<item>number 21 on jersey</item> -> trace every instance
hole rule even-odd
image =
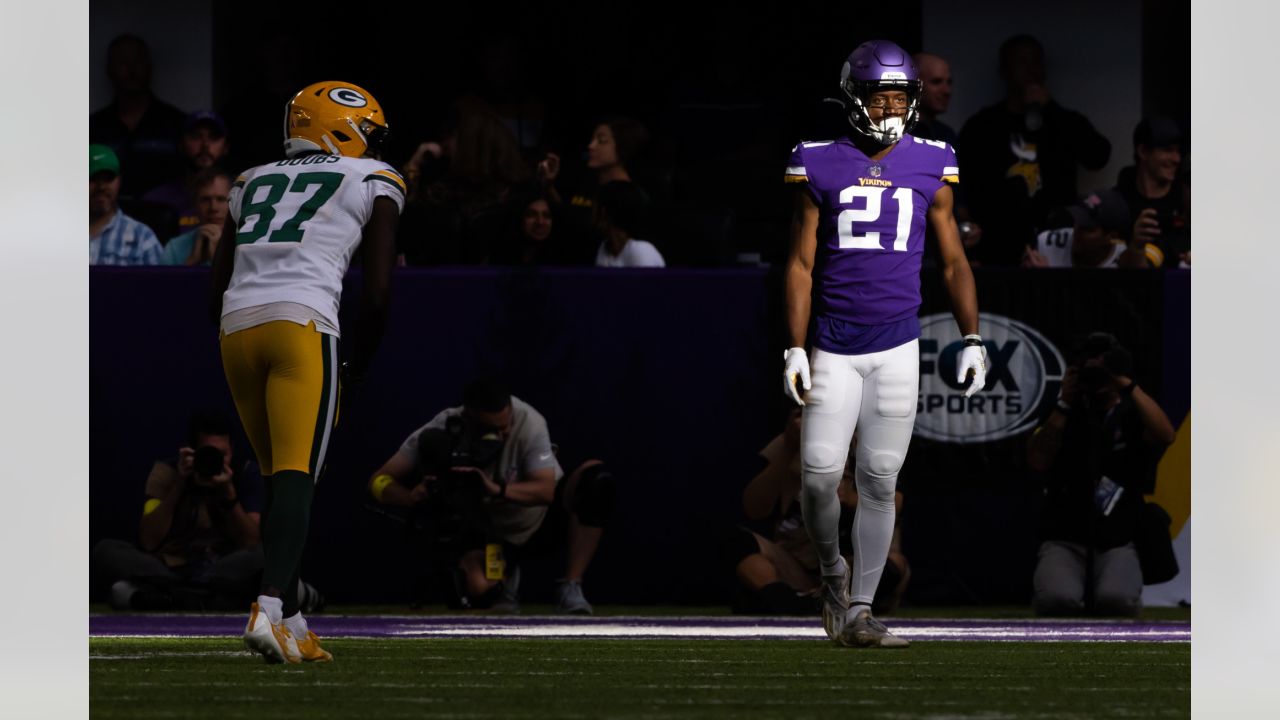
[[[881,232],[869,231],[861,234],[855,233],[857,223],[873,223],[879,220],[882,210],[882,197],[886,188],[876,187],[852,186],[841,191],[839,201],[842,205],[853,203],[858,197],[866,201],[862,209],[846,209],[840,213],[837,220],[840,249],[885,250],[880,241]],[[896,201],[897,209],[896,233],[892,247],[893,251],[906,253],[913,214],[912,189],[902,186],[894,191],[889,199]]]
[[[267,237],[267,242],[301,242],[304,232],[301,225],[312,217],[334,194],[345,177],[341,172],[305,172],[297,175],[290,186],[288,175],[276,173],[263,175],[256,178],[245,187],[243,196],[244,200],[236,240],[237,245],[255,243],[267,234],[277,214],[277,205],[281,205],[287,191],[290,195],[312,193],[306,200],[298,204],[300,198],[290,197],[283,207],[299,206],[292,217]],[[261,188],[268,188],[262,199],[255,200]],[[251,218],[252,226],[248,227]]]

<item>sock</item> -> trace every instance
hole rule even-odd
[[[865,611],[866,613],[870,614],[871,608],[869,604],[861,603],[851,603],[848,609],[846,616],[847,621],[851,622],[857,618],[859,614]]]
[[[283,611],[286,618],[299,613],[302,598],[302,594],[300,576],[300,566],[295,569],[288,583],[287,588],[282,594],[283,600]]]
[[[282,620],[282,599],[265,595],[260,595],[257,600],[259,607],[266,615],[270,623],[278,625]]]
[[[894,491],[897,480],[896,472],[891,476],[873,476],[860,466],[856,469],[855,477],[859,498],[852,531],[853,549],[851,604],[870,606],[884,569],[892,539],[895,521]]]
[[[843,473],[839,471],[826,473],[820,473],[804,469],[802,477],[802,487],[800,495],[802,515],[809,536],[816,548],[824,575],[837,574],[840,568],[839,541],[839,527],[840,506],[837,493],[837,488]]]
[[[296,640],[300,641],[305,639],[308,633],[308,627],[305,619],[302,614],[299,612],[284,619],[284,624]]]
[[[269,514],[266,525],[262,529],[262,541],[265,560],[262,583],[280,592],[283,614],[292,615],[297,612],[297,593],[298,571],[307,535],[314,484],[309,474],[294,469],[275,472],[268,481],[271,486]]]

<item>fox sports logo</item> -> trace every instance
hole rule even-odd
[[[988,361],[986,384],[982,391],[969,398],[964,398],[964,384],[956,382],[959,355],[964,346],[953,317],[949,312],[921,317],[920,360],[920,385],[915,434],[931,440],[963,444],[991,442],[1020,434],[1033,428],[1044,411],[1056,401],[1065,365],[1062,355],[1054,345],[1030,326],[1000,315],[981,313],[980,320]]]

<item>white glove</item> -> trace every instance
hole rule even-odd
[[[784,393],[801,406],[805,405],[796,388],[796,380],[798,375],[805,391],[811,389],[810,370],[806,352],[802,347],[793,347],[785,351],[784,356],[785,365],[784,370]]]
[[[959,356],[957,382],[963,384],[971,369],[973,373],[973,382],[964,393],[964,397],[971,397],[984,387],[987,367],[987,354],[984,345],[966,345]],[[974,338],[981,341],[980,335],[969,335],[964,338],[968,340]]]

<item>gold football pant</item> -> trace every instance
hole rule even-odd
[[[221,337],[221,352],[224,369],[239,416],[261,466],[264,477],[288,470],[302,472],[317,478],[322,468],[331,433],[336,423],[338,402],[337,337],[316,331],[314,322],[304,326],[288,321],[272,321]]]

